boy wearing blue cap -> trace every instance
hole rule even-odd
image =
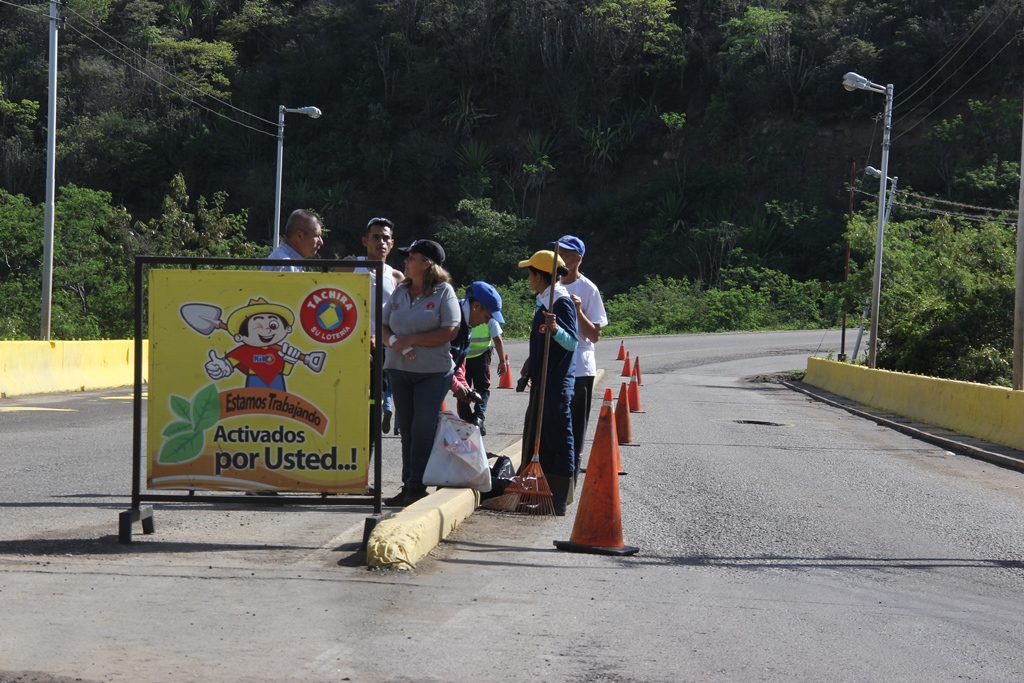
[[[486,435],[485,416],[491,388],[490,370],[493,353],[496,348],[499,358],[497,373],[501,377],[507,370],[505,359],[501,322],[493,315],[486,323],[477,325],[471,328],[469,346],[465,361],[465,376],[467,386],[477,391],[481,400],[473,404],[461,401],[457,402],[457,410],[461,419],[474,423],[479,427],[482,436]],[[472,295],[498,301],[496,309],[500,318],[500,297],[496,291],[492,293],[478,286],[485,285],[491,287],[485,283],[479,282],[466,293],[468,298]]]
[[[579,471],[581,457],[591,409],[593,389],[597,368],[593,344],[601,339],[601,328],[609,323],[599,288],[589,279],[580,273],[579,269],[585,252],[584,242],[576,236],[566,235],[558,240],[558,251],[566,266],[569,274],[560,280],[575,304],[579,334],[579,342],[575,351],[575,379],[573,399],[571,406],[575,454],[575,473]]]
[[[504,367],[503,347],[500,343],[501,325],[505,322],[501,312],[502,302],[500,294],[491,284],[481,281],[475,281],[467,288],[465,300],[461,301],[462,319],[458,333],[450,345],[451,354],[455,365],[455,373],[452,380],[452,392],[458,400],[457,408],[460,418],[478,425],[483,436],[486,432],[483,425],[490,384],[489,379],[489,354],[486,355],[483,379],[476,377],[469,357],[473,348],[473,330],[480,328],[497,330],[499,349],[503,359],[499,366],[499,374],[508,369]],[[472,393],[471,385],[476,388],[481,400],[474,407],[468,400]],[[491,337],[487,337],[488,350]]]

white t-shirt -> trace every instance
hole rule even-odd
[[[376,312],[376,284],[375,279],[376,271],[374,269],[360,267],[353,270],[354,273],[370,273],[370,326],[371,334],[375,334]],[[383,289],[384,299],[383,306],[387,306],[395,287],[395,280],[392,267],[385,263],[383,265]],[[365,257],[360,256],[358,260],[366,260]]]
[[[581,300],[581,309],[584,315],[593,323],[605,326],[609,323],[600,292],[596,285],[588,278],[581,274],[573,283],[563,285],[570,295],[578,296]],[[581,324],[578,344],[575,351],[575,377],[595,376],[597,370],[594,343],[588,340],[583,333]]]

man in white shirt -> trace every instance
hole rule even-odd
[[[383,262],[383,277],[382,281],[383,297],[383,306],[387,305],[396,285],[404,279],[402,271],[393,268],[385,262],[394,245],[394,222],[382,217],[373,217],[368,223],[361,243],[366,247],[366,257],[360,256],[360,260],[375,260]],[[370,313],[371,345],[376,343],[375,337],[377,313],[375,271],[367,268],[357,268],[354,272],[369,272],[371,276],[371,306]],[[391,394],[385,377],[383,392],[382,419],[381,428],[384,433],[390,432],[393,413]]]
[[[268,255],[268,259],[293,260],[312,259],[323,244],[323,227],[320,218],[313,212],[301,209],[297,209],[291,213],[286,225],[284,240]],[[272,271],[304,272],[306,268],[299,266],[280,265],[282,266],[262,266],[263,271]]]
[[[597,369],[594,345],[601,337],[601,328],[609,323],[599,288],[589,279],[580,273],[579,269],[585,252],[584,242],[576,236],[566,235],[557,240],[558,251],[570,274],[561,279],[561,283],[569,293],[576,307],[578,331],[578,344],[575,351],[575,384],[571,408],[575,454],[575,473],[579,473],[581,457],[591,409],[593,389]]]

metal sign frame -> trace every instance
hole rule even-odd
[[[275,259],[260,259],[136,256],[134,271],[134,350],[135,356],[134,377],[131,508],[119,513],[119,543],[131,543],[134,522],[141,522],[143,534],[152,534],[155,529],[152,506],[143,506],[142,502],[152,502],[254,505],[301,505],[334,506],[341,505],[372,506],[372,515],[367,518],[364,530],[364,546],[371,530],[383,518],[381,497],[382,463],[381,453],[382,437],[380,429],[370,429],[370,454],[373,461],[373,490],[366,495],[352,494],[289,495],[285,497],[246,496],[242,494],[208,494],[190,490],[184,494],[143,493],[141,489],[143,446],[142,422],[143,362],[144,273],[149,268],[161,265],[187,266],[192,269],[203,266],[232,268],[245,267],[281,266],[283,261]],[[370,260],[323,259],[287,260],[286,265],[321,271],[337,268],[365,268],[375,273],[374,295],[377,309],[373,334],[380,341],[382,332],[383,282],[383,262]],[[372,362],[370,402],[370,425],[379,425],[381,416],[382,373],[383,355],[382,344],[377,343],[372,351]]]

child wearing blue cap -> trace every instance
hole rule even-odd
[[[481,400],[474,403],[467,401],[457,401],[457,410],[461,419],[476,424],[479,428],[482,436],[486,434],[485,415],[491,389],[491,360],[495,349],[499,358],[497,369],[498,376],[502,376],[507,370],[502,336],[501,302],[500,295],[492,286],[484,282],[474,282],[467,292],[467,301],[478,301],[493,312],[491,318],[485,323],[475,325],[471,328],[464,368],[466,385],[477,392]]]
[[[486,434],[484,424],[484,415],[489,394],[490,336],[486,337],[486,347],[477,354],[486,364],[482,374],[476,366],[477,361],[470,358],[473,352],[474,330],[482,329],[486,336],[492,328],[497,330],[499,349],[503,359],[499,364],[499,375],[506,371],[500,337],[501,325],[505,322],[501,312],[502,304],[501,296],[493,285],[482,281],[475,281],[467,289],[465,299],[460,302],[462,310],[462,321],[456,337],[451,343],[450,348],[456,370],[452,382],[452,392],[458,400],[457,409],[461,419],[478,424],[482,436]],[[477,392],[477,397],[472,396],[475,388]]]

